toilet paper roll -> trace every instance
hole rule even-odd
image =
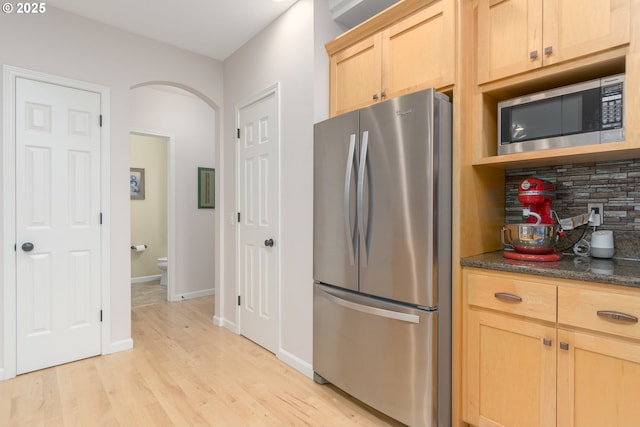
[[[137,252],[141,252],[145,251],[147,246],[145,245],[135,245],[137,246],[133,246],[134,251]]]

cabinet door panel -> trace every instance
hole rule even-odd
[[[483,83],[540,67],[542,63],[542,0],[480,0],[478,6],[477,30],[478,34],[478,83]],[[537,51],[537,57],[531,59],[530,54]]]
[[[568,350],[558,349],[558,425],[570,427],[606,426],[613,427],[636,426],[640,425],[640,406],[636,400],[640,392],[640,346],[634,343],[577,332],[558,330],[558,341],[568,344]]]
[[[629,43],[630,27],[630,9],[629,0],[546,0],[544,4],[543,17],[543,50],[551,46],[553,52],[544,55],[543,61],[545,66]]]
[[[382,87],[388,97],[396,96],[406,93],[430,87],[438,88],[453,84],[455,71],[455,45],[454,2],[450,1],[440,0],[427,8],[392,26],[383,32],[382,37],[383,52],[382,57],[383,70],[382,77]]]
[[[476,425],[496,425],[525,427],[542,426],[555,426],[555,401],[556,361],[555,328],[521,320],[517,318],[484,311],[468,310],[467,352],[467,402],[466,421]],[[543,344],[543,339],[551,340],[550,345]]]
[[[377,34],[337,53],[330,58],[330,87],[333,92],[330,97],[331,104],[330,109],[331,116],[354,110],[361,107],[372,103],[374,94],[380,96],[381,80],[381,59],[380,34]]]

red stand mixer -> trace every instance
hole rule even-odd
[[[535,178],[527,178],[520,182],[518,189],[518,201],[523,204],[523,216],[526,217],[525,223],[517,224],[508,224],[503,227],[502,232],[503,245],[513,248],[513,250],[505,250],[502,255],[506,258],[529,261],[559,261],[563,255],[554,249],[561,231],[560,225],[554,223],[551,206],[552,201],[555,196],[555,186],[550,182]]]

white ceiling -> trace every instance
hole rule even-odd
[[[216,59],[223,60],[266,27],[298,0],[270,0],[47,0],[47,5],[104,23],[112,26]]]

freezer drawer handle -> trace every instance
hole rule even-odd
[[[502,292],[497,292],[494,294],[495,298],[505,301],[510,302],[521,302],[522,298],[516,295],[510,293]]]
[[[326,295],[334,302],[344,307],[354,310],[373,315],[407,322],[412,323],[419,324],[420,320],[419,316],[406,313],[404,313],[363,305],[348,301],[328,293]]]
[[[606,319],[624,322],[631,323],[637,323],[639,319],[635,316],[621,312],[615,311],[603,310],[599,310],[601,311],[597,311],[597,316]]]

